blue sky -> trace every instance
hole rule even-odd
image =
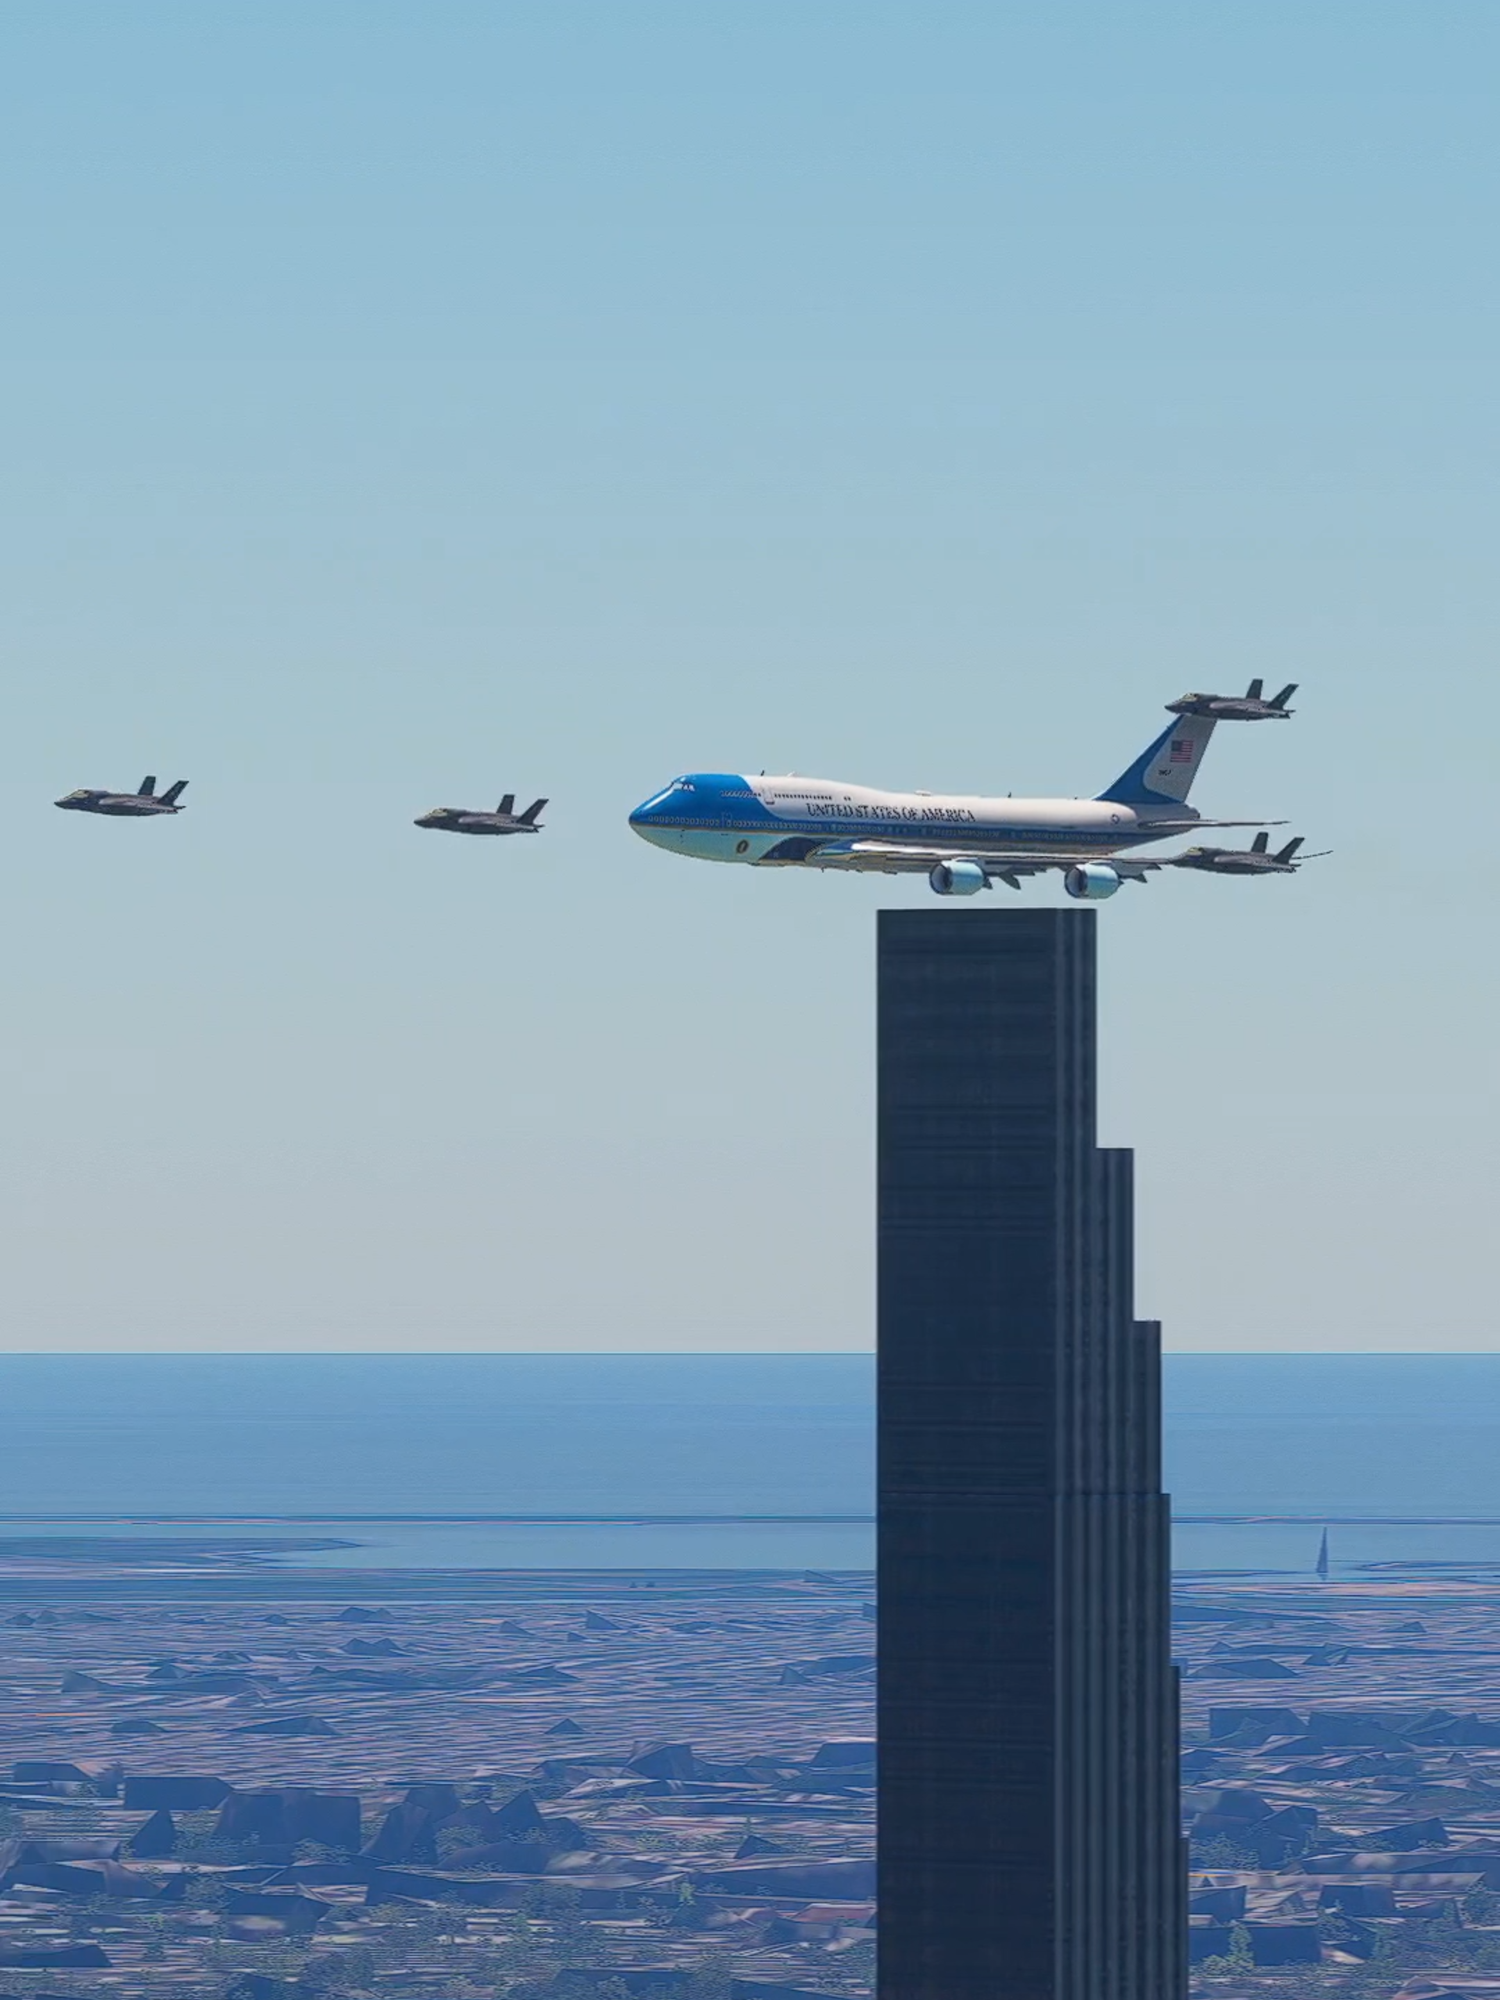
[[[1496,750],[1496,10],[1485,4],[789,4],[182,4],[15,0],[0,20],[0,175],[6,218],[0,639],[5,665],[5,1024],[0,1040],[0,1341],[14,1348],[862,1347],[871,1340],[872,913],[925,887],[687,866],[632,839],[627,809],[679,769],[790,768],[935,789],[1093,792],[1141,748],[1184,687],[1303,682],[1291,727],[1221,733],[1195,796],[1208,812],[1272,814],[1336,853],[1288,883],[1158,882],[1103,909],[1105,1139],[1139,1149],[1141,1298],[1178,1348],[1490,1346],[1495,1155],[1493,766]],[[416,813],[510,790],[552,796],[547,836],[521,850],[419,834]],[[192,780],[180,820],[122,825],[56,814],[47,801],[76,784],[132,785],[145,770]]]

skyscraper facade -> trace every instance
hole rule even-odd
[[[1186,1990],[1185,1873],[1177,1806],[1177,1688],[1169,1650],[1169,1505],[1161,1491],[1159,1327],[1133,1318],[1131,1156],[1095,1142],[1095,915],[1092,911],[884,911],[879,918],[879,2000],[1179,2000]]]

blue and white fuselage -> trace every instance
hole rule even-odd
[[[1018,887],[1020,878],[1058,867],[1071,895],[1099,899],[1160,863],[1129,858],[1132,849],[1194,826],[1246,823],[1203,821],[1186,798],[1216,723],[1212,717],[1189,715],[1173,721],[1105,791],[1093,798],[1030,798],[889,791],[810,777],[696,773],[675,780],[632,812],[630,826],[645,839],[670,851],[701,860],[895,873],[924,870],[940,895],[972,894],[998,879]]]
[[[1159,824],[1161,815],[1104,799],[1034,799],[885,791],[858,785],[797,777],[696,773],[677,779],[630,815],[632,828],[651,843],[693,858],[727,862],[815,865],[819,850],[833,849],[826,865],[835,865],[844,842],[883,842],[981,855],[987,852],[1044,856],[1087,850],[1105,857],[1179,829],[1199,816],[1175,802],[1169,824]]]

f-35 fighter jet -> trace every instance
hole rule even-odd
[[[1263,699],[1264,680],[1257,678],[1251,681],[1244,697],[1232,697],[1192,692],[1165,706],[1173,713],[1234,721],[1255,721],[1265,719],[1286,719],[1292,712],[1285,706],[1298,684],[1288,684],[1270,700]]]
[[[1275,853],[1269,852],[1269,834],[1263,831],[1256,835],[1250,849],[1230,849],[1207,846],[1193,847],[1178,855],[1162,858],[1166,865],[1212,872],[1247,875],[1296,872],[1301,863],[1295,858],[1304,843],[1304,837],[1293,838]],[[1303,855],[1302,860],[1321,857]]]
[[[158,797],[155,792],[156,778],[150,774],[142,780],[137,793],[115,793],[95,788],[80,788],[53,802],[61,809],[83,811],[112,816],[139,817],[176,814],[183,809],[178,802],[189,781],[178,780]]]
[[[477,835],[533,834],[540,831],[538,816],[548,802],[546,798],[538,798],[519,815],[515,813],[515,794],[507,793],[493,812],[446,807],[436,808],[420,816],[414,823],[420,827]]]

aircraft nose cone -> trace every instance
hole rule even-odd
[[[629,814],[629,825],[640,833],[659,823],[663,816],[670,796],[670,792],[659,792],[639,805]]]
[[[629,816],[629,825],[636,834],[648,843],[664,847],[677,846],[680,837],[678,829],[668,823],[668,792],[654,796],[641,804]]]

